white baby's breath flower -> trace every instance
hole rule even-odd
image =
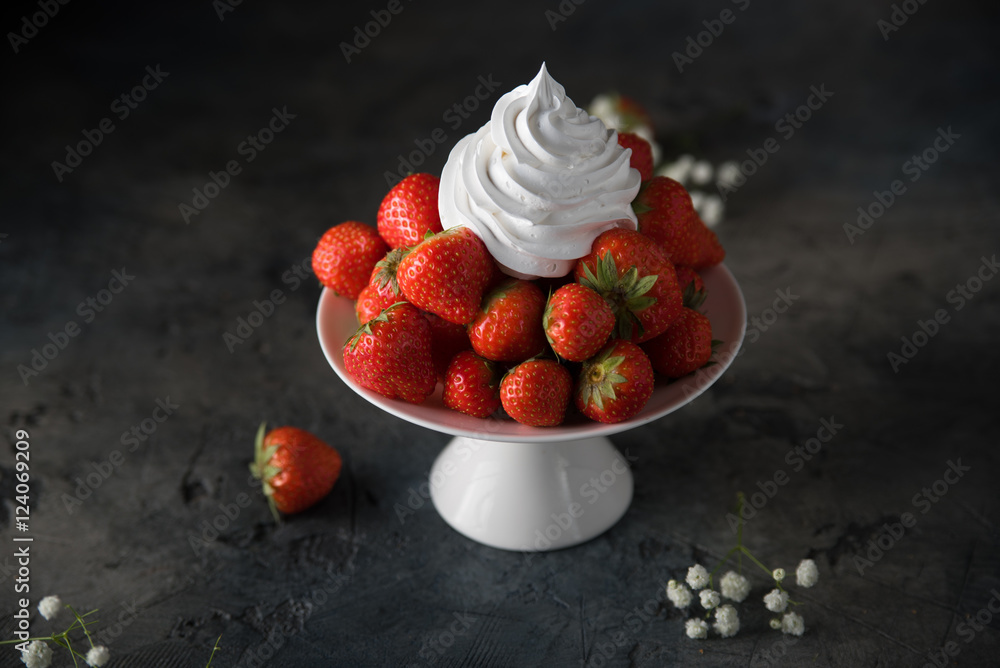
[[[780,630],[782,626],[782,621],[777,618],[772,618],[769,623],[770,627],[775,630]]]
[[[51,665],[52,657],[52,650],[44,641],[36,640],[30,643],[21,653],[21,659],[27,668],[47,668]]]
[[[732,637],[738,632],[740,625],[738,614],[735,608],[730,604],[725,604],[716,609],[714,627],[722,637]]]
[[[686,621],[685,626],[686,635],[690,638],[695,639],[702,639],[707,638],[709,625],[703,620],[699,619],[690,619]]]
[[[772,612],[783,612],[786,610],[788,603],[788,595],[787,593],[776,588],[774,589],[764,596],[763,600],[767,609]]]
[[[671,579],[668,583],[666,592],[669,600],[678,608],[685,608],[689,606],[692,600],[692,592],[683,584]]]
[[[688,569],[686,580],[687,584],[694,590],[699,590],[705,588],[709,583],[709,573],[702,565],[696,564]]]
[[[783,581],[786,576],[786,571],[782,568],[775,568],[772,574],[773,579],[777,582]]]
[[[798,614],[794,612],[788,612],[783,617],[780,624],[780,627],[783,633],[797,636],[801,636],[804,632],[805,628],[803,618]]]
[[[721,222],[724,214],[725,206],[721,199],[718,195],[707,195],[702,199],[701,204],[698,208],[699,215],[708,228],[713,228]]]
[[[62,600],[57,596],[51,595],[43,598],[38,604],[38,612],[47,620],[51,620],[58,615],[62,608]]]
[[[819,575],[816,563],[811,559],[803,559],[799,564],[796,570],[796,581],[797,585],[806,588],[812,587],[817,583]]]
[[[695,161],[693,156],[685,154],[679,157],[676,161],[666,164],[659,169],[657,173],[659,175],[666,176],[683,184],[687,181],[692,167]]]
[[[733,571],[729,571],[723,577],[720,582],[720,588],[722,596],[737,602],[743,602],[749,594],[751,587],[747,578]]]
[[[718,607],[721,601],[720,593],[710,589],[704,589],[699,594],[702,607],[708,610]]]
[[[693,183],[699,185],[707,184],[712,178],[714,169],[708,161],[700,160],[693,164],[691,168],[690,177]]]
[[[742,176],[738,163],[734,161],[727,161],[718,167],[716,174],[716,181],[717,185],[724,187],[734,186],[739,178]]]
[[[85,659],[87,665],[94,667],[104,666],[108,662],[110,655],[108,648],[102,645],[98,645],[91,648],[88,652]]]

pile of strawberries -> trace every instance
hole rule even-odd
[[[722,262],[725,253],[715,234],[700,220],[684,187],[669,177],[653,177],[650,145],[638,136],[620,133],[619,142],[632,150],[631,165],[641,172],[643,184],[633,204],[640,230],[610,229],[596,238],[588,255],[578,259],[573,272],[560,279],[519,280],[503,274],[476,233],[464,226],[442,231],[437,205],[439,178],[427,173],[411,174],[388,192],[378,211],[376,228],[352,220],[328,229],[313,252],[313,267],[321,283],[342,296],[355,300],[360,327],[342,349],[346,370],[359,385],[391,398],[419,404],[443,382],[443,401],[448,407],[483,419],[502,410],[517,422],[533,426],[556,426],[563,422],[571,404],[591,419],[611,423],[628,419],[642,410],[653,392],[655,372],[673,380],[710,363],[714,343],[708,318],[697,310],[706,296],[698,271]]]

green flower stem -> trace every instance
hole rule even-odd
[[[213,648],[207,664],[206,664],[205,668],[210,668],[212,662],[217,650],[220,649],[219,644],[222,636],[220,635],[217,639]]]

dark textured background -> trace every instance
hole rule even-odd
[[[959,312],[946,296],[998,250],[998,11],[986,3],[929,1],[886,41],[875,24],[892,12],[891,2],[754,2],[680,75],[670,57],[731,3],[583,2],[553,32],[544,13],[559,3],[411,3],[348,65],[338,46],[383,5],[241,3],[220,22],[212,3],[68,3],[17,55],[5,43],[0,234],[0,419],[3,425],[0,489],[0,632],[9,639],[15,608],[12,535],[14,432],[26,428],[31,435],[31,598],[56,592],[79,609],[98,608],[115,666],[204,666],[215,638],[223,635],[215,665],[302,666],[665,666],[921,666],[949,640],[961,651],[948,665],[998,665],[1000,623],[995,616],[970,639],[966,625],[1000,588],[996,438],[998,287],[992,280]],[[439,172],[452,142],[486,122],[494,96],[456,130],[443,121],[444,111],[474,91],[479,76],[493,75],[504,91],[532,79],[543,59],[577,104],[615,88],[648,104],[668,156],[687,150],[717,162],[743,156],[775,134],[774,123],[822,83],[835,94],[733,197],[720,233],[752,316],[759,316],[786,287],[801,298],[753,342],[718,385],[683,411],[613,438],[635,458],[636,499],[613,530],[583,546],[530,558],[473,544],[446,526],[429,503],[401,524],[392,508],[420,484],[447,437],[386,416],[346,389],[323,360],[313,327],[318,285],[282,280],[328,226],[354,218],[371,222],[400,154],[441,126],[449,138],[422,167]],[[821,582],[800,595],[808,632],[792,644],[767,627],[762,578],[742,610],[743,629],[734,640],[684,638],[682,613],[658,602],[662,584],[695,561],[711,564],[734,543],[725,516],[739,490],[751,491],[782,468],[792,479],[747,525],[746,543],[769,564],[791,567],[808,555],[820,564]],[[342,451],[346,467],[337,488],[321,505],[277,529],[247,478],[253,433],[261,418],[314,430]],[[177,206],[236,154],[239,143],[285,105],[297,118],[198,216],[185,225]],[[49,165],[107,115],[110,103],[158,63],[170,76],[60,184]],[[949,126],[962,137],[862,236],[849,243],[842,227],[902,173],[903,164]],[[886,356],[939,308],[951,318],[912,361],[893,373]],[[221,336],[277,288],[288,300],[232,354]],[[883,526],[912,511],[919,522],[862,576],[854,564]],[[16,370],[72,319],[83,331],[26,386]],[[91,324],[76,309],[123,267],[137,278]],[[831,417],[845,426],[799,473],[783,459]],[[63,498],[117,448],[125,461],[71,514]],[[118,441],[167,397],[180,408],[132,453]],[[923,515],[912,501],[958,458],[972,469]],[[215,540],[195,551],[190,541],[245,493],[254,498]],[[5,34],[37,6],[22,1],[5,8]],[[4,649],[0,665],[21,665]]]

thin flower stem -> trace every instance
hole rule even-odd
[[[206,664],[205,668],[210,668],[212,662],[217,650],[220,649],[219,644],[221,640],[221,634],[217,639],[213,648],[207,664]]]

